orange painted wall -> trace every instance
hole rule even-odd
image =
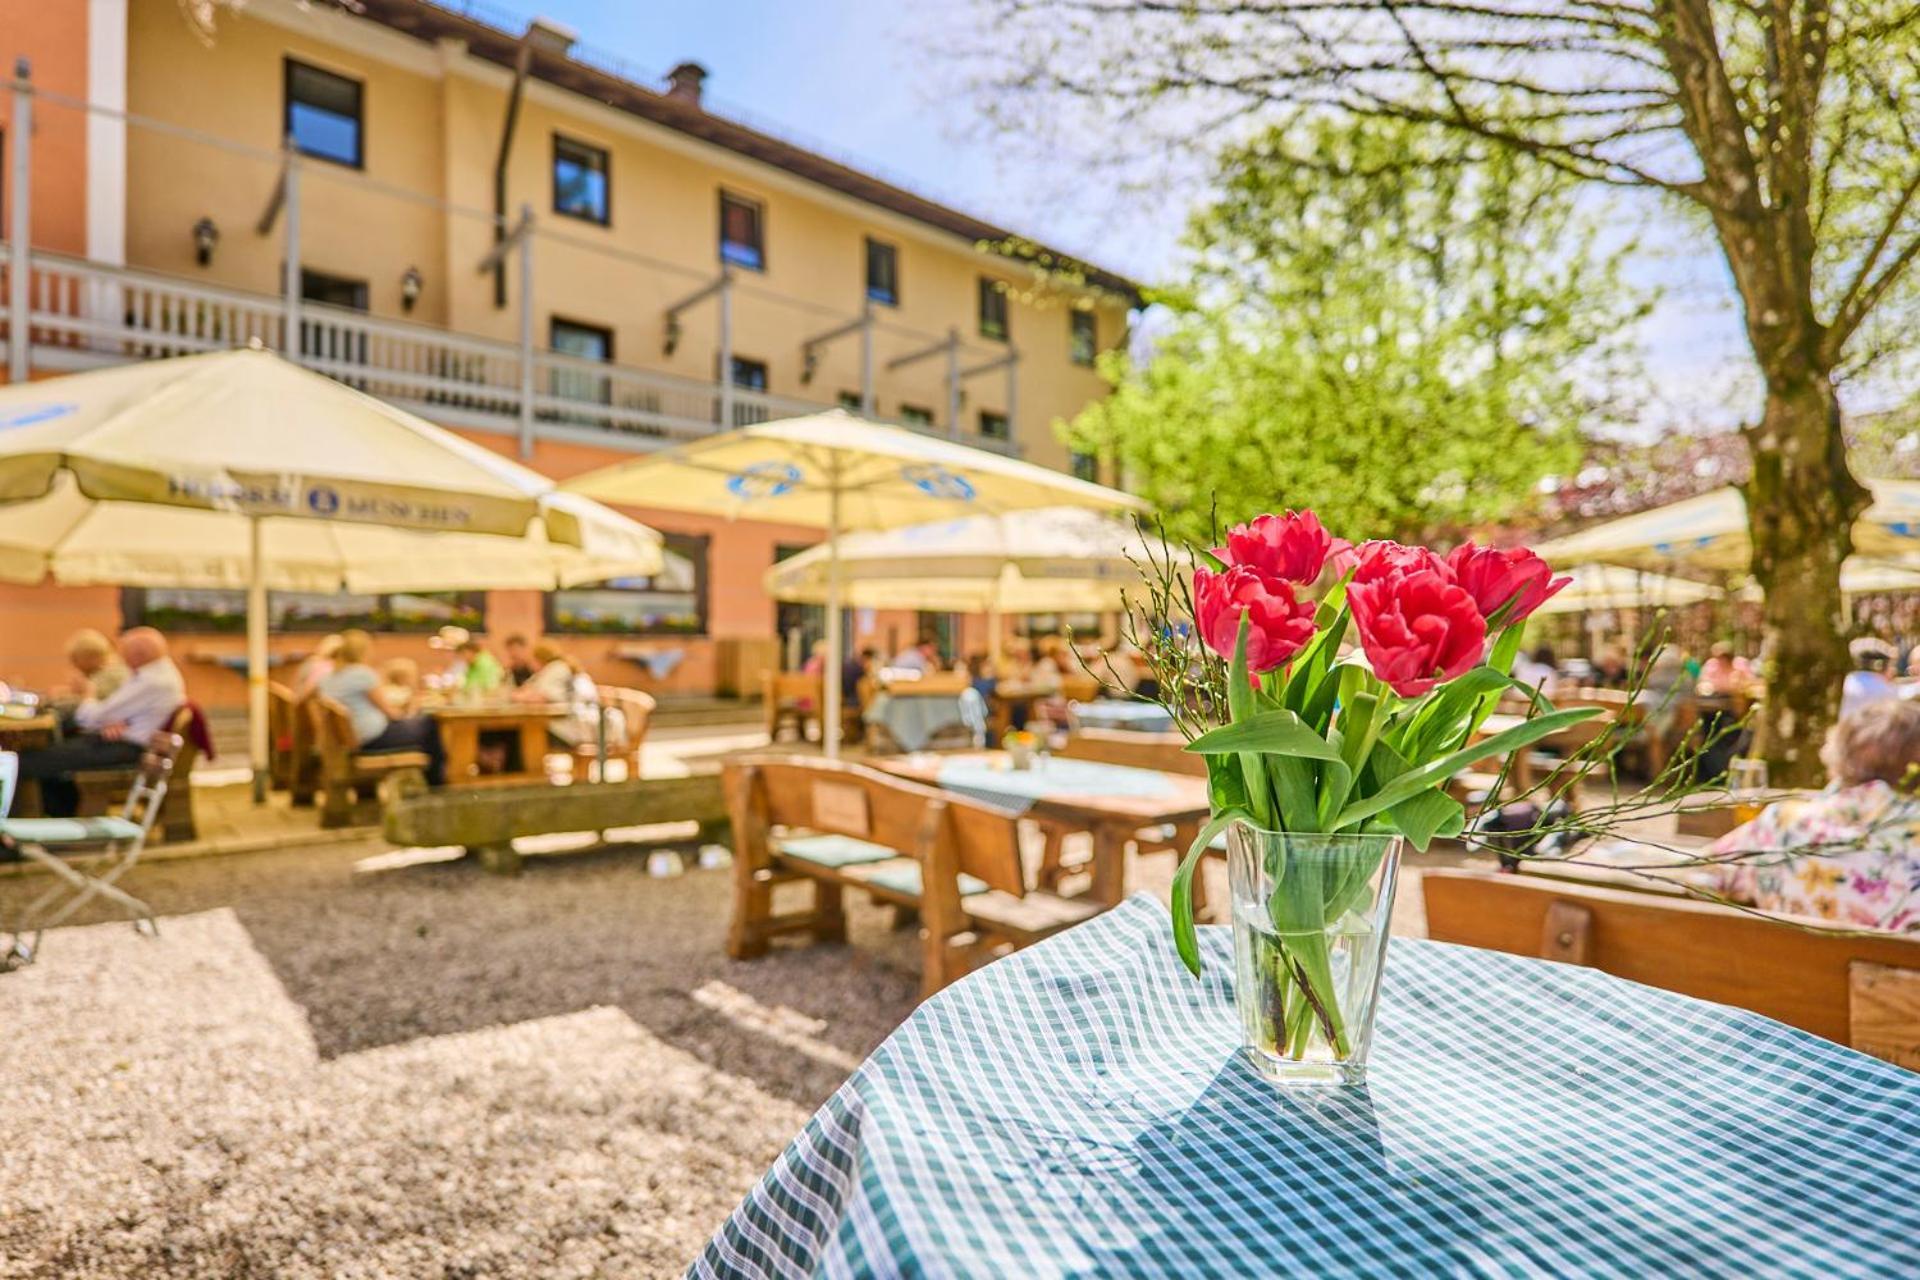
[[[0,128],[5,128],[5,157],[9,172],[17,136],[13,125],[12,76],[17,58],[29,58],[36,87],[78,99],[86,97],[87,33],[86,6],[81,0],[0,0],[0,57],[7,88],[0,92]],[[32,244],[72,255],[86,251],[86,125],[81,111],[36,102],[32,147]],[[6,209],[7,236],[12,237],[12,209]]]

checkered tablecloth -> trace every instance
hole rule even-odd
[[[1082,727],[1155,733],[1173,731],[1176,727],[1171,713],[1158,703],[1102,699],[1091,702],[1069,703],[1069,719]]]
[[[1103,917],[980,971],[919,1008],[817,1113],[693,1264],[691,1276],[1206,1277],[1501,1274],[1592,1276],[1910,1276],[1920,1269],[1920,1076],[1756,1016],[1571,967],[1418,940],[1393,941],[1368,1084],[1361,1089],[1276,1093],[1237,1059],[1227,930],[1203,928],[1207,976],[1193,981],[1177,966],[1164,907],[1137,896]]]
[[[1172,792],[1176,788],[1167,775],[1151,770],[1057,756],[1041,756],[1026,770],[988,766],[973,760],[960,759],[941,765],[936,779],[940,788],[1017,813],[1023,813],[1041,798],[1051,795],[1156,797]]]

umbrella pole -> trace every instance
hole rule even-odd
[[[827,759],[837,759],[840,754],[841,738],[843,647],[841,607],[842,590],[839,551],[841,484],[837,466],[830,478],[828,541],[828,579],[825,626],[827,659],[823,673],[823,708],[822,741]]]
[[[247,594],[247,665],[248,721],[253,798],[255,804],[263,804],[267,797],[269,773],[268,689],[268,617],[264,567],[262,519],[256,516],[249,519],[250,564]]]

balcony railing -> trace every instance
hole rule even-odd
[[[34,249],[27,283],[28,369],[45,372],[68,372],[127,362],[227,349],[256,343],[280,351],[307,367],[448,424],[514,434],[530,425],[533,435],[639,450],[663,447],[729,427],[819,411],[823,404],[618,364],[605,363],[305,301],[297,307],[297,342],[287,342],[288,308],[281,297],[206,286],[162,275]],[[1017,452],[1014,442],[903,424],[999,452]],[[16,325],[13,307],[0,304],[0,350],[11,354]],[[13,298],[11,245],[0,245],[0,300]]]

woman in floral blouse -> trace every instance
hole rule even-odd
[[[1741,859],[1716,870],[1717,890],[1729,898],[1764,910],[1899,932],[1920,932],[1920,799],[1913,794],[1920,781],[1920,702],[1889,700],[1869,704],[1842,718],[1830,733],[1821,755],[1832,784],[1820,794],[1781,800],[1715,843],[1710,855]]]

